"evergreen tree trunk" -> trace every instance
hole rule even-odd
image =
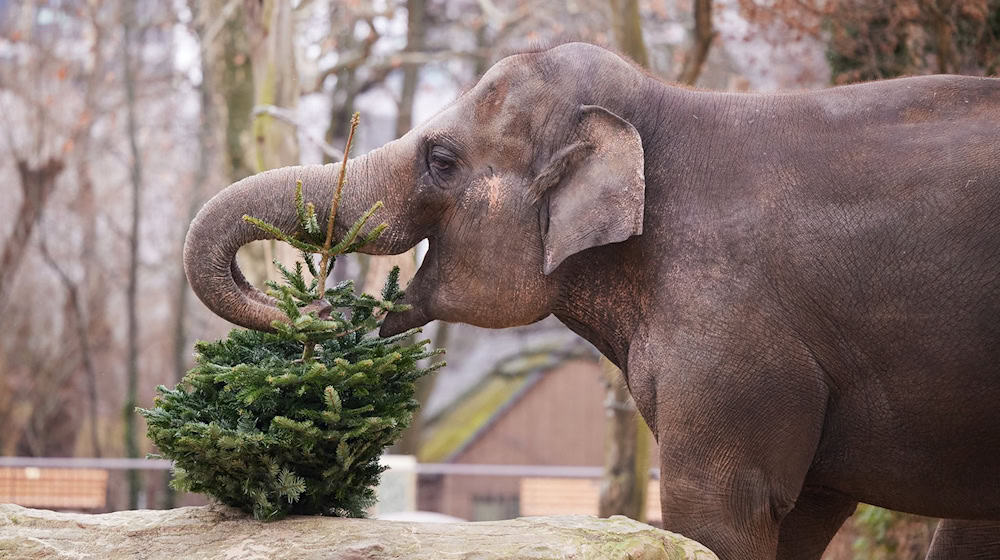
[[[599,506],[599,515],[603,517],[620,514],[642,521],[645,516],[645,506],[649,467],[648,430],[624,382],[623,373],[605,358],[601,357],[601,364],[607,388],[606,405],[608,422],[605,443],[605,472],[601,487]],[[641,30],[641,23],[637,0],[611,0],[614,32],[618,45],[632,60],[648,68],[648,57]]]
[[[124,63],[124,83],[126,98],[126,116],[127,136],[131,158],[130,177],[132,190],[130,218],[129,257],[126,301],[127,311],[127,346],[126,369],[127,387],[123,413],[125,425],[124,433],[126,454],[129,458],[139,458],[139,448],[135,410],[137,403],[138,369],[138,339],[137,300],[140,211],[140,199],[142,180],[142,160],[138,146],[136,116],[136,82],[133,65],[133,54],[139,48],[133,41],[135,22],[135,4],[126,0],[121,6],[121,12],[124,43],[123,53]],[[128,470],[129,490],[129,507],[136,510],[139,506],[140,482],[138,470]]]

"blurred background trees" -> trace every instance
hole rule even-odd
[[[228,327],[190,296],[179,260],[186,226],[203,201],[231,182],[272,166],[336,160],[353,110],[364,113],[354,152],[359,154],[400,136],[447,104],[504,54],[570,40],[585,40],[626,52],[660,78],[708,88],[747,91],[808,88],[904,75],[943,72],[995,75],[1000,64],[1000,0],[171,0],[25,0],[0,2],[0,171],[4,200],[0,207],[0,422],[0,453],[5,455],[104,456],[142,455],[150,449],[141,423],[130,413],[132,401],[148,407],[156,384],[173,384],[190,365],[192,341],[219,337]],[[484,378],[501,359],[541,348],[564,348],[576,338],[550,319],[524,328],[490,332],[462,325],[430,325],[426,332],[449,342],[449,366],[422,389],[426,414],[435,415]],[[423,250],[395,257],[351,257],[334,271],[337,278],[380,279],[393,263],[412,276]],[[160,505],[164,497],[162,483],[111,495],[113,507]],[[259,282],[276,250],[262,242],[241,253],[241,264]]]

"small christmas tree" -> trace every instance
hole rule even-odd
[[[148,435],[164,456],[175,460],[174,489],[209,494],[264,521],[292,513],[361,517],[376,499],[373,489],[383,469],[378,462],[383,449],[397,440],[418,405],[414,398],[414,380],[442,366],[443,362],[422,369],[418,361],[444,352],[425,348],[429,340],[410,343],[418,328],[383,340],[372,334],[388,311],[403,311],[396,267],[390,274],[379,299],[367,294],[357,295],[350,280],[326,290],[325,281],[338,255],[355,251],[378,236],[386,227],[384,223],[363,237],[359,232],[382,204],[377,203],[357,221],[337,244],[332,243],[333,222],[343,185],[347,157],[357,120],[355,115],[325,236],[321,233],[314,206],[303,201],[301,183],[297,185],[295,200],[301,234],[293,239],[271,225],[247,216],[243,218],[304,252],[294,271],[275,263],[284,281],[266,283],[288,321],[274,321],[274,334],[236,328],[222,341],[196,343],[196,365],[174,390],[159,386],[154,408],[137,410],[148,420]],[[305,280],[303,262],[314,278]],[[321,255],[318,269],[313,260],[313,254]]]

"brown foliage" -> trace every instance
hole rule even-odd
[[[835,84],[916,74],[947,73],[983,75],[996,73],[1000,64],[1000,0],[777,0],[765,8],[753,0],[740,0],[741,11],[748,20],[762,26],[783,25],[793,34],[818,37],[826,42]]]

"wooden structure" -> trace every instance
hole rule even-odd
[[[576,514],[598,515],[598,508],[601,481],[594,479],[568,478],[522,478],[520,482],[519,500],[520,504],[520,516],[542,516]],[[645,510],[645,519],[648,524],[660,525],[662,516],[659,497],[659,480],[650,480],[647,487]]]
[[[602,467],[604,463],[605,385],[597,359],[591,355],[566,355],[539,353],[520,357],[501,366],[451,408],[429,421],[419,455],[421,463],[455,463],[501,465],[529,465]],[[449,475],[421,475],[418,484],[418,508],[476,521],[503,519],[528,514],[522,507],[522,481],[521,477]],[[529,488],[551,485],[549,496],[564,496],[565,504],[548,504],[565,513],[596,514],[596,490],[599,480],[570,480],[536,479]],[[651,493],[658,513],[658,491]],[[655,442],[651,442],[653,457],[657,456]],[[575,507],[581,499],[588,505]]]
[[[27,507],[66,510],[99,510],[106,506],[108,471],[101,469],[21,467],[23,468],[0,468],[0,503],[11,503]]]

